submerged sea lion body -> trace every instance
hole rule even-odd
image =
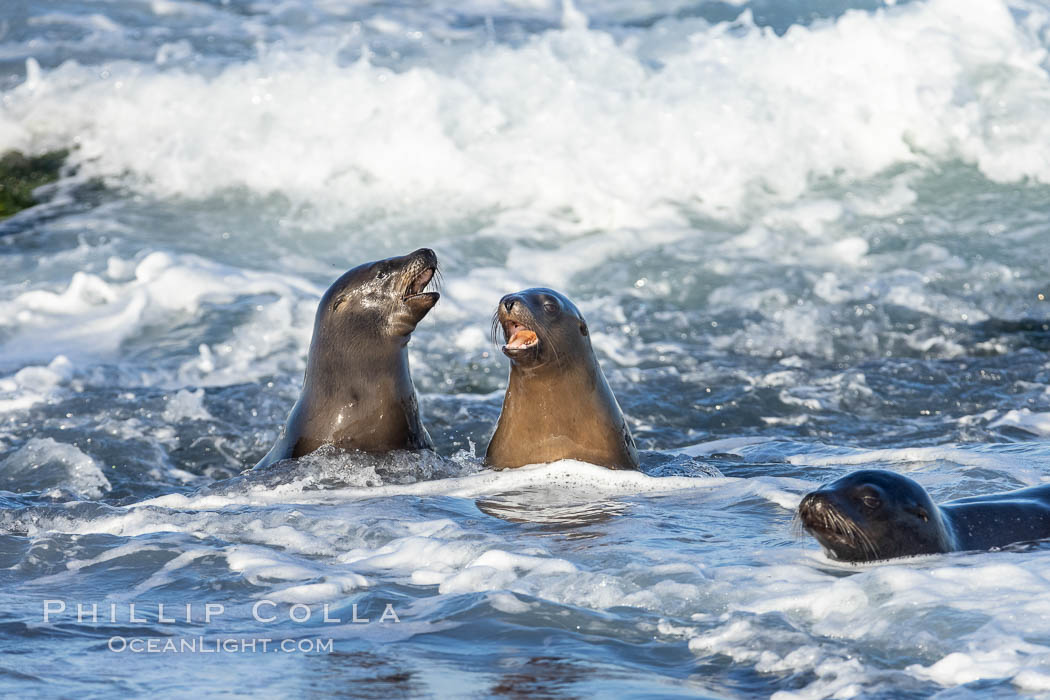
[[[418,401],[410,375],[407,348],[412,331],[439,299],[438,293],[424,291],[438,268],[436,256],[430,249],[420,249],[408,255],[364,264],[347,271],[324,294],[318,306],[301,395],[290,413],[283,433],[266,456],[256,466],[263,467],[283,459],[303,456],[326,444],[347,450],[376,451],[432,449],[432,442],[420,419]]]
[[[575,459],[615,469],[636,469],[638,465],[637,449],[621,410],[594,355],[587,325],[579,311],[566,297],[549,289],[535,288],[505,296],[500,302],[495,321],[505,336],[503,351],[511,360],[510,375],[501,414],[486,453],[486,462],[496,468],[508,468],[563,459]]]
[[[1014,543],[1050,538],[1050,484],[1005,493],[964,498],[936,505],[922,486],[911,479],[896,473],[882,470],[862,470],[838,479],[805,496],[799,506],[798,514],[804,529],[817,539],[830,557],[843,561],[860,562],[916,555],[992,549]]]

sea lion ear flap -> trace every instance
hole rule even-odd
[[[580,326],[580,331],[582,336],[587,336],[589,335],[589,331],[586,323],[581,321]]]
[[[919,518],[924,522],[929,522],[929,513],[924,507],[916,505],[905,509],[905,511]]]

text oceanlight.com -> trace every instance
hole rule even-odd
[[[109,650],[113,652],[148,653],[235,653],[276,652],[288,654],[301,653],[331,653],[333,649],[333,639],[223,638],[188,637],[176,638],[147,638],[114,636],[110,638],[107,644]]]

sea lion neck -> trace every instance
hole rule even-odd
[[[308,359],[304,381],[314,386],[322,393],[329,393],[325,390],[330,387],[334,390],[345,387],[349,378],[359,378],[363,390],[380,385],[382,379],[392,377],[406,380],[410,385],[407,343],[396,343],[384,348],[369,347],[365,349],[339,352],[339,348],[334,348],[329,351],[312,353]],[[324,381],[328,376],[334,381]]]
[[[410,336],[373,336],[363,337],[357,336],[347,337],[341,333],[323,332],[315,332],[307,362],[307,373],[322,373],[332,376],[339,376],[354,369],[369,366],[396,367],[399,363],[407,365],[407,347]]]
[[[636,468],[636,458],[632,452],[633,442],[625,443],[625,426],[623,417],[599,367],[594,363],[581,363],[558,371],[547,371],[540,375],[512,367],[499,422],[487,452],[487,460],[498,468],[519,466],[533,462],[548,462],[566,458],[575,459],[614,468]]]
[[[532,445],[545,459],[539,461],[550,461],[568,456],[559,450],[538,449],[554,435],[566,445],[596,438],[598,442],[605,442],[604,438],[596,436],[593,431],[603,423],[591,420],[606,413],[601,403],[597,374],[584,368],[572,368],[559,372],[546,371],[539,378],[534,371],[512,368],[505,396],[500,422],[505,427],[507,440],[518,445]]]
[[[417,449],[430,447],[430,439],[418,416],[418,402],[411,379],[407,349],[403,343],[382,352],[318,354],[311,358],[304,380],[305,389],[300,396],[297,413],[304,418],[297,425],[301,449],[308,452],[324,443],[369,452],[383,452],[395,449]]]
[[[597,365],[592,363],[559,363],[552,361],[539,365],[519,365],[511,363],[508,385],[508,392],[513,391],[519,395],[537,398],[547,395],[556,396],[573,387],[578,391],[581,384],[589,389],[594,387],[599,380]]]

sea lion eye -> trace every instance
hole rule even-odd
[[[337,310],[346,300],[346,296],[340,296],[333,301],[332,307],[332,311]]]
[[[929,522],[929,515],[926,509],[921,506],[915,506],[906,510],[924,522]]]
[[[580,329],[581,335],[586,336],[590,335],[589,334],[589,330],[585,322],[580,324]]]
[[[881,506],[881,501],[878,497],[870,495],[866,495],[861,498],[861,501],[865,507],[874,510]]]
[[[544,310],[548,313],[552,314],[556,313],[558,309],[557,305],[554,302],[548,301],[543,304]]]
[[[383,269],[379,269],[376,273],[376,279],[380,280],[385,278],[389,275],[387,271]]]

